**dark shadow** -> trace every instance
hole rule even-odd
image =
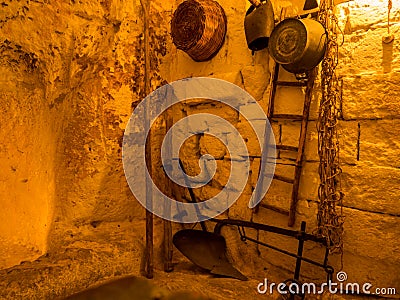
[[[383,40],[382,42],[382,61],[383,71],[384,73],[388,73],[391,72],[392,68],[393,52],[393,46],[394,42],[386,43]]]

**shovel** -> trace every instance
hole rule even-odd
[[[209,271],[213,274],[225,276],[247,281],[247,277],[231,265],[226,255],[227,248],[225,240],[223,236],[210,232],[192,229],[186,229],[177,232],[173,237],[173,242],[177,249],[193,263],[198,266]]]
[[[212,274],[225,276],[247,281],[247,277],[235,268],[233,266],[228,259],[226,254],[227,250],[226,242],[223,236],[219,234],[208,232],[204,221],[200,222],[202,230],[188,229],[181,230],[174,234],[173,239],[173,243],[178,250],[193,263],[198,266],[211,272]],[[190,185],[186,183],[191,199],[190,203],[197,203],[197,200]],[[181,160],[179,160],[179,164],[184,173],[186,174]],[[185,175],[185,179],[187,182],[187,178]],[[197,214],[201,213],[197,210]]]

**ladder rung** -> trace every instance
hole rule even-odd
[[[271,116],[271,119],[279,119],[296,120],[302,120],[303,118],[303,116],[302,115],[286,114],[273,114],[273,116]]]
[[[285,145],[276,145],[276,149],[281,150],[291,151],[296,152],[298,151],[298,147]]]
[[[288,183],[292,184],[294,183],[294,179],[279,175],[275,174],[274,173],[273,179],[274,179]]]
[[[307,86],[307,82],[295,81],[275,81],[276,85],[283,86],[287,86],[300,87]]]
[[[288,216],[289,215],[289,211],[284,209],[273,206],[268,204],[260,203],[260,207],[274,211]]]

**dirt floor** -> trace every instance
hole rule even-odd
[[[63,235],[58,234],[60,239],[52,242],[57,246],[45,255],[31,262],[25,262],[10,268],[0,270],[0,299],[27,300],[34,299],[47,300],[62,299],[85,290],[111,281],[129,276],[135,279],[126,286],[117,284],[113,292],[113,299],[138,299],[142,300],[151,299],[233,299],[279,299],[279,295],[260,295],[257,291],[258,284],[266,277],[271,281],[275,278],[281,278],[283,274],[278,274],[279,270],[263,270],[254,273],[248,281],[220,277],[212,275],[195,266],[178,253],[174,252],[174,271],[169,273],[163,272],[159,252],[159,247],[155,248],[156,256],[154,278],[150,280],[145,279],[141,274],[141,270],[144,244],[142,231],[138,230],[138,226],[144,230],[144,221],[134,223],[105,223],[93,225],[73,226],[67,230],[62,225]],[[307,297],[307,299],[342,299],[338,296],[323,295],[318,297]],[[70,298],[73,299],[110,299],[109,297],[91,298]]]

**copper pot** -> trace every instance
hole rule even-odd
[[[269,42],[269,52],[271,56],[277,63],[281,64],[283,68],[292,73],[300,74],[312,69],[320,63],[324,56],[327,44],[327,33],[322,24],[315,20],[311,19],[285,19],[277,25],[271,34]]]

